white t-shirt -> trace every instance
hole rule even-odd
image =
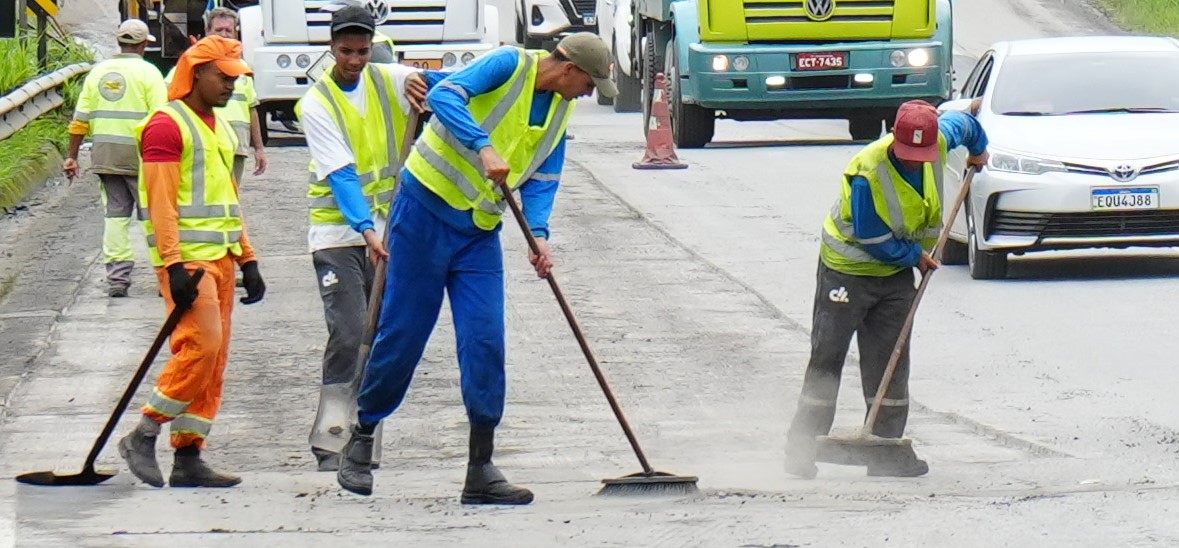
[[[318,180],[325,180],[329,174],[355,162],[354,154],[347,145],[343,134],[326,108],[317,101],[304,101],[302,107],[301,125],[306,138],[310,154],[316,165],[316,176]],[[322,249],[365,245],[362,235],[347,225],[316,225],[312,224],[308,233],[308,245],[311,252]],[[389,74],[393,80],[397,106],[405,113],[409,113],[411,107],[404,94],[406,78],[420,69],[398,64],[370,64],[372,66]],[[363,117],[366,110],[366,95],[364,86],[358,85],[351,91],[345,91],[344,95]],[[374,228],[378,234],[383,234],[386,219],[374,214]]]

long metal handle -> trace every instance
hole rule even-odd
[[[861,436],[867,436],[872,433],[884,398],[899,361],[907,344],[915,318],[917,310],[934,271],[928,271],[923,275],[903,326],[877,391],[868,415],[861,430]],[[934,260],[940,262],[947,241],[958,212],[961,208],[968,194],[976,168],[972,165],[967,171],[962,187],[955,201],[954,205],[934,247],[933,256]]]
[[[121,418],[138,388],[157,356],[163,345],[179,323],[182,317],[191,307],[185,307],[175,306],[157,335],[135,374],[125,390],[99,436],[96,440],[86,459],[84,471],[93,471],[95,462]],[[195,289],[205,274],[204,268],[198,268],[192,276],[192,285]]]
[[[550,272],[546,279],[589,365],[641,466],[644,474],[651,475],[655,473],[651,467],[603,374],[572,310],[564,296],[552,272]],[[503,195],[514,215],[533,253],[539,255],[540,249],[510,188],[505,184],[501,184]]]

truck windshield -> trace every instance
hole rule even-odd
[[[1078,114],[1179,112],[1179,52],[1106,52],[1096,53],[1045,55],[1024,55],[1008,57],[997,76],[992,97],[992,108],[995,113],[1016,116],[1044,116]]]

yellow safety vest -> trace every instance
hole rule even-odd
[[[489,134],[492,145],[510,167],[507,183],[513,190],[529,180],[556,147],[567,126],[572,110],[571,102],[559,96],[555,96],[543,126],[537,127],[530,126],[529,120],[539,61],[550,54],[519,49],[519,62],[511,78],[500,87],[490,92],[470,98],[469,109],[475,120]],[[457,210],[471,210],[474,224],[485,230],[492,230],[499,224],[506,205],[500,188],[487,179],[477,152],[467,148],[434,116],[411,153],[407,162],[408,169],[421,183]]]
[[[94,172],[106,174],[137,175],[139,163],[136,147],[135,128],[153,110],[166,102],[166,87],[158,69],[135,54],[119,54],[94,66],[85,79],[73,119],[88,123],[92,144],[91,161]]]
[[[234,91],[227,105],[215,109],[228,121],[236,134],[238,143],[237,156],[248,156],[251,137],[251,110],[257,102],[257,96],[252,77],[248,75],[242,75],[235,82]],[[174,66],[165,77],[165,82],[170,85],[175,72]]]
[[[388,73],[371,64],[364,71],[360,84],[365,91],[366,107],[363,117],[331,77],[330,72],[312,87],[296,106],[296,114],[301,120],[303,101],[310,100],[318,102],[329,112],[355,159],[358,176],[373,214],[387,217],[395,188],[398,145],[406,131],[407,117],[400,107],[394,94],[395,84]],[[328,180],[317,180],[316,166],[313,160],[309,166],[310,224],[348,224],[338,206]]]
[[[919,194],[897,171],[888,157],[888,151],[895,138],[890,134],[870,144],[853,158],[845,171],[840,196],[824,223],[820,259],[830,268],[844,274],[882,277],[901,272],[903,268],[876,260],[863,246],[882,242],[893,238],[916,241],[927,251],[932,249],[943,226],[941,199],[944,173],[943,169],[947,154],[947,141],[939,131],[940,161],[924,165],[923,193]],[[852,179],[858,175],[869,181],[876,212],[890,229],[890,234],[869,240],[857,239],[853,228],[851,207]]]
[[[214,261],[230,253],[240,256],[242,252],[240,243],[242,223],[236,186],[232,178],[234,152],[238,146],[234,132],[219,113],[214,113],[217,127],[216,133],[193,111],[182,101],[175,99],[151,113],[161,112],[172,118],[179,127],[183,142],[178,193],[180,248],[183,261]],[[165,263],[158,250],[154,228],[151,222],[145,177],[140,173],[139,182],[142,226],[146,236],[153,264],[159,268]],[[141,147],[146,120],[136,130],[137,141]]]

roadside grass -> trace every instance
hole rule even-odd
[[[82,77],[76,77],[62,87],[64,102],[61,107],[35,120],[29,125],[0,142],[0,207],[8,208],[23,200],[26,189],[20,175],[37,164],[46,161],[44,150],[47,145],[52,145],[64,154],[68,141],[67,127],[81,87]],[[0,96],[5,95],[41,74],[36,58],[37,46],[36,35],[26,34],[18,38],[0,39]],[[81,45],[70,43],[64,45],[50,40],[48,46],[48,62],[47,73],[71,64],[92,60],[92,54]]]
[[[1157,35],[1179,36],[1179,3],[1174,0],[1098,0],[1098,5],[1120,26],[1128,31]]]

